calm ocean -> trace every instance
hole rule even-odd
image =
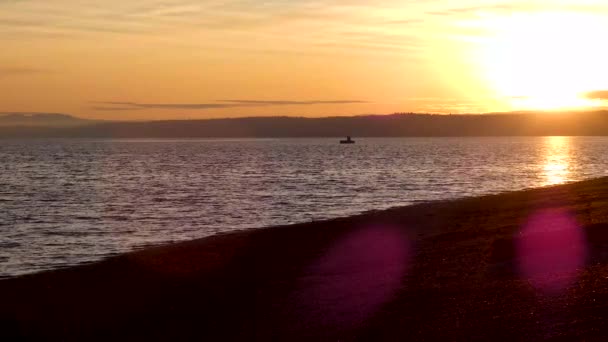
[[[7,140],[0,143],[0,276],[9,276],[89,262],[147,245],[197,238],[232,230],[286,224],[349,215],[366,211],[440,199],[448,199],[556,184],[608,175],[608,137],[502,137],[497,138],[438,138],[358,139],[355,145],[339,145],[337,139],[223,140]]]

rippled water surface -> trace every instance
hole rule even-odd
[[[339,145],[336,139],[235,140],[62,140],[0,141],[0,276],[9,276],[91,261],[146,245],[201,237],[229,230],[284,224],[345,215],[432,200],[453,198],[555,184],[606,175],[608,160],[608,138],[581,137],[437,138],[361,139],[354,145]]]

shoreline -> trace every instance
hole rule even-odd
[[[532,187],[517,190],[507,191],[502,191],[480,195],[469,195],[464,197],[426,200],[415,200],[410,204],[399,205],[392,207],[381,209],[371,209],[349,215],[316,219],[308,221],[298,222],[279,225],[252,227],[234,229],[192,239],[168,241],[137,246],[133,249],[108,255],[100,259],[96,260],[55,267],[32,272],[13,275],[0,275],[0,281],[35,275],[44,273],[97,264],[108,259],[119,257],[123,255],[134,253],[153,248],[162,248],[183,243],[191,242],[231,234],[238,234],[249,231],[265,230],[293,226],[298,226],[312,224],[330,223],[336,220],[343,220],[350,219],[355,220],[370,215],[380,214],[384,212],[399,210],[412,207],[440,204],[445,204],[458,201],[504,195],[506,194],[531,191],[563,186],[583,182],[598,180],[604,178],[608,178],[608,176],[604,176],[578,181],[569,181],[561,184]]]
[[[542,338],[592,339],[608,335],[608,328],[598,323],[608,319],[608,310],[601,305],[608,297],[608,176],[574,183],[474,197],[427,202],[326,220],[224,233],[194,240],[145,248],[89,264],[0,279],[0,328],[15,339],[102,340],[114,339],[157,340],[178,339],[247,340],[395,340],[404,338],[461,340],[501,338],[536,340]],[[533,256],[517,255],[523,236],[537,236],[539,232],[522,234],[531,222],[540,222],[545,226],[561,226],[556,231],[567,231],[569,223],[576,226],[574,238],[567,236],[566,242],[546,236],[537,241],[558,241],[548,247],[561,250],[557,258],[548,251],[543,257],[551,262],[547,269],[538,271],[543,264],[522,265],[521,260],[535,260]]]

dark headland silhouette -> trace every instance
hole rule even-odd
[[[0,113],[0,127],[5,126],[27,126],[50,127],[65,127],[87,125],[100,122],[98,121],[84,119],[65,114],[55,113],[20,113],[7,112],[3,113]]]
[[[312,118],[296,117],[256,117],[225,119],[150,121],[142,122],[112,122],[88,121],[66,116],[72,124],[59,125],[14,123],[9,125],[0,115],[0,138],[50,138],[54,137],[69,138],[270,138],[293,137],[343,137],[345,132],[357,137],[493,136],[593,135],[608,135],[608,110],[580,112],[537,112],[465,115],[404,114]],[[27,119],[36,122],[35,118]]]

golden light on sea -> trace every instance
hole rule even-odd
[[[543,180],[541,185],[544,186],[562,184],[570,180],[570,162],[571,158],[570,153],[571,137],[563,137],[553,136],[553,137],[544,137],[544,163],[542,167],[542,176]]]

